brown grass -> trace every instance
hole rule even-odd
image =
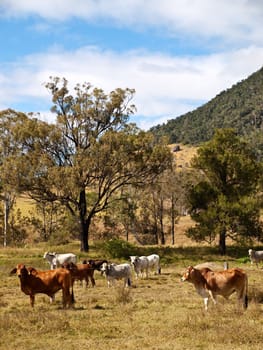
[[[147,279],[134,279],[132,288],[123,290],[121,281],[116,287],[108,288],[105,279],[95,271],[96,287],[87,289],[76,283],[75,290],[76,305],[73,309],[65,310],[61,308],[61,292],[57,293],[55,304],[50,305],[48,296],[37,295],[35,309],[30,308],[29,298],[20,291],[19,282],[17,276],[9,276],[10,271],[19,261],[44,269],[47,265],[42,256],[47,247],[39,246],[33,248],[9,249],[0,249],[0,349],[17,350],[23,349],[42,350],[47,348],[69,350],[75,348],[79,350],[90,349],[102,350],[111,349],[152,349],[160,350],[183,349],[261,349],[263,338],[262,330],[263,302],[263,277],[262,270],[251,267],[249,263],[242,264],[232,258],[230,266],[240,266],[247,271],[249,278],[249,308],[245,312],[237,308],[235,298],[226,301],[220,297],[218,306],[210,305],[208,312],[204,312],[203,301],[196,293],[192,285],[180,282],[180,277],[185,268],[186,264],[206,261],[208,259],[222,265],[222,260],[212,253],[205,255],[206,249],[185,249],[171,248],[159,251],[163,254],[162,276],[152,275]],[[72,250],[73,245],[64,247],[64,251]],[[98,252],[92,250],[91,254],[95,256]],[[171,257],[170,262],[165,252]],[[157,247],[152,251],[158,251]]]
[[[180,151],[176,152],[173,152],[174,157],[176,162],[177,167],[182,168],[190,168],[191,166],[191,159],[196,155],[197,151],[198,148],[193,146],[188,145],[178,144],[180,147]],[[177,144],[173,144],[169,145],[172,151]]]

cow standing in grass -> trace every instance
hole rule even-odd
[[[263,261],[263,251],[258,251],[251,249],[248,250],[248,251],[251,262],[251,264],[256,263],[257,269],[258,267],[258,263],[261,261]]]
[[[71,306],[74,301],[73,287],[71,290],[71,276],[69,271],[63,268],[56,269],[52,270],[43,271],[37,270],[32,267],[27,267],[23,264],[19,264],[9,273],[15,274],[19,277],[21,289],[25,294],[30,296],[30,303],[33,308],[35,300],[35,295],[40,293],[45,294],[49,296],[52,301],[56,292],[62,289],[63,303],[63,307]]]
[[[88,287],[89,283],[89,279],[91,282],[93,288],[95,285],[94,273],[94,269],[91,265],[86,263],[84,264],[75,264],[71,262],[72,263],[69,263],[63,264],[63,267],[69,270],[71,274],[72,282],[72,287],[76,279],[82,282],[84,279],[86,283],[86,287]]]
[[[75,254],[71,253],[57,254],[59,253],[53,252],[45,252],[43,258],[47,260],[50,265],[51,269],[53,269],[64,266],[62,264],[71,263],[71,262],[75,264],[77,263],[77,257]]]
[[[206,311],[208,308],[208,301],[210,296],[215,305],[217,302],[217,295],[220,295],[227,299],[235,292],[237,293],[237,297],[239,304],[242,303],[243,307],[247,309],[248,299],[247,295],[248,289],[248,279],[246,273],[242,269],[236,268],[220,271],[213,271],[208,268],[197,269],[192,266],[189,266],[184,273],[180,281],[187,281],[194,284],[196,290],[199,295],[204,299],[205,309]]]
[[[111,264],[103,263],[101,267],[102,274],[103,273],[105,273],[108,285],[108,287],[115,284],[116,280],[124,279],[124,286],[128,287],[131,286],[131,279],[132,275],[131,268],[130,264],[126,263],[117,265],[118,264]]]
[[[145,277],[148,278],[148,274],[149,262],[148,258],[145,256],[130,256],[131,265],[133,266],[137,280],[139,276],[142,278],[145,271]]]
[[[160,258],[159,255],[155,254],[152,254],[147,256],[148,262],[148,267],[149,271],[151,269],[155,269],[155,270],[157,274],[161,274]]]

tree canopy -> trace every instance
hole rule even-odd
[[[25,120],[21,128],[16,130],[16,136],[25,151],[15,162],[19,179],[24,191],[28,191],[33,198],[51,202],[60,202],[71,214],[79,224],[80,234],[81,250],[88,251],[89,247],[89,230],[91,222],[94,216],[108,207],[113,200],[121,200],[121,188],[129,185],[138,186],[151,181],[171,165],[171,153],[166,145],[161,142],[155,144],[152,134],[141,131],[134,125],[128,124],[128,118],[135,110],[135,106],[130,103],[135,91],[130,89],[117,89],[106,95],[102,89],[94,88],[89,84],[76,85],[73,95],[69,90],[67,80],[54,77],[45,85],[51,94],[53,105],[52,110],[57,116],[56,123],[52,125],[34,118],[29,118]]]
[[[252,149],[243,141],[239,138],[233,129],[222,129],[216,131],[214,138],[198,149],[197,156],[193,158],[192,166],[200,171],[204,174],[203,180],[194,185],[189,192],[189,201],[191,205],[191,215],[198,225],[188,230],[188,235],[193,238],[199,241],[206,240],[212,241],[219,235],[219,247],[222,254],[226,253],[226,238],[230,237],[235,240],[248,239],[252,237],[256,237],[262,240],[262,228],[259,220],[260,214],[261,201],[257,193],[262,169]]]

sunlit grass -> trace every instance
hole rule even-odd
[[[43,245],[33,247],[14,249],[9,248],[0,250],[0,349],[12,349],[42,350],[47,348],[69,350],[75,348],[79,350],[90,349],[94,350],[153,349],[159,350],[188,349],[261,349],[263,338],[262,332],[263,320],[263,277],[262,270],[251,267],[249,263],[241,263],[232,258],[230,265],[243,267],[249,275],[249,308],[245,311],[238,309],[234,297],[227,301],[219,297],[217,306],[210,304],[208,312],[204,311],[203,300],[199,297],[191,284],[179,282],[186,264],[210,260],[222,265],[222,259],[215,255],[214,251],[207,248],[181,250],[177,248],[160,249],[165,263],[162,268],[162,275],[151,274],[149,279],[133,279],[131,289],[123,288],[123,281],[118,282],[116,287],[108,288],[105,278],[95,271],[96,287],[85,288],[76,283],[75,292],[76,303],[73,309],[63,310],[61,301],[62,297],[61,292],[57,292],[55,304],[50,304],[47,295],[37,295],[34,310],[30,306],[28,296],[21,292],[18,277],[8,275],[17,262],[26,262],[38,268],[48,268],[42,256],[47,247]],[[75,248],[75,244],[64,247],[65,252]],[[97,256],[101,253],[93,250],[92,254]]]

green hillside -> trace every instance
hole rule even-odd
[[[238,134],[253,138],[258,137],[263,128],[263,68],[262,68],[250,76],[246,79],[234,85],[230,88],[222,92],[207,103],[193,111],[185,114],[174,119],[169,120],[166,124],[154,126],[150,131],[154,133],[157,137],[168,136],[170,144],[171,143],[197,144],[210,140],[216,128],[235,128]]]

